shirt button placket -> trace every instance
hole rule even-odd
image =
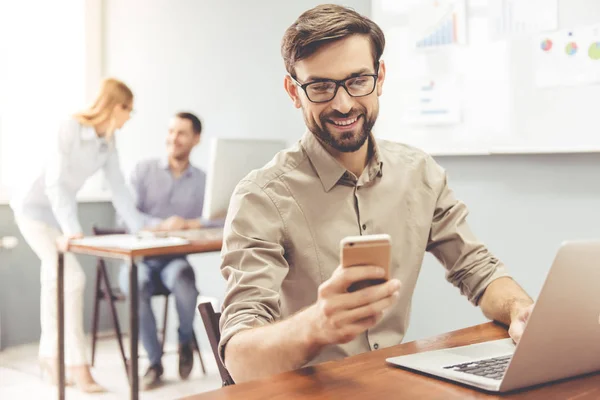
[[[361,221],[361,217],[362,213],[361,212],[359,199],[358,195],[358,191],[360,190],[362,186],[357,185],[355,188],[355,195],[356,203],[358,211],[359,225],[361,236],[367,228],[367,225]]]

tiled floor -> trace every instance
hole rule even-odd
[[[0,399],[4,400],[13,399],[56,399],[56,387],[42,382],[37,362],[37,343],[23,346],[13,347],[0,352]],[[197,355],[195,359],[194,369],[189,379],[185,381],[180,380],[177,370],[177,355],[173,347],[166,346],[166,353],[162,360],[166,371],[163,377],[164,384],[160,387],[150,391],[140,393],[140,399],[175,399],[194,394],[221,388],[221,382],[215,361],[210,349],[203,349],[203,356],[207,370],[207,375],[203,377]],[[93,369],[93,375],[99,383],[108,389],[107,393],[89,395],[67,387],[66,397],[71,400],[95,399],[99,400],[112,399],[127,399],[129,395],[129,387],[116,341],[112,339],[103,339],[99,341],[96,356],[96,365]],[[140,357],[139,366],[140,374],[144,373],[148,365],[146,357]],[[140,345],[140,354],[144,353]]]

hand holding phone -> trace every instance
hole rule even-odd
[[[391,242],[389,235],[373,235],[344,238],[341,242],[341,265],[333,272],[332,276],[319,286],[317,302],[299,314],[305,319],[302,325],[309,327],[310,334],[308,341],[316,350],[330,344],[348,343],[366,330],[376,325],[383,317],[383,312],[393,305],[399,297],[400,280],[390,278]]]
[[[348,268],[355,266],[376,266],[384,269],[386,275],[381,279],[374,279],[361,281],[353,283],[347,290],[351,292],[370,286],[380,284],[386,282],[390,278],[389,274],[391,258],[391,239],[389,235],[385,234],[354,236],[344,238],[340,243],[341,251],[341,267]]]

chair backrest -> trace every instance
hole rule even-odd
[[[235,384],[232,378],[220,359],[218,347],[220,339],[219,321],[221,313],[215,312],[210,302],[207,302],[198,304],[198,310],[202,318],[206,331],[222,380],[222,385],[226,386]]]
[[[123,229],[111,229],[99,228],[93,225],[92,230],[95,236],[96,235],[105,235],[120,234],[124,234],[127,232]]]

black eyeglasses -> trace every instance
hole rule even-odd
[[[296,85],[303,89],[310,102],[317,103],[323,103],[328,102],[334,99],[340,86],[344,88],[351,97],[361,97],[369,95],[374,91],[379,74],[365,74],[353,77],[343,80],[321,79],[302,84],[296,80],[292,75],[291,78]],[[378,71],[378,62],[375,69]]]

